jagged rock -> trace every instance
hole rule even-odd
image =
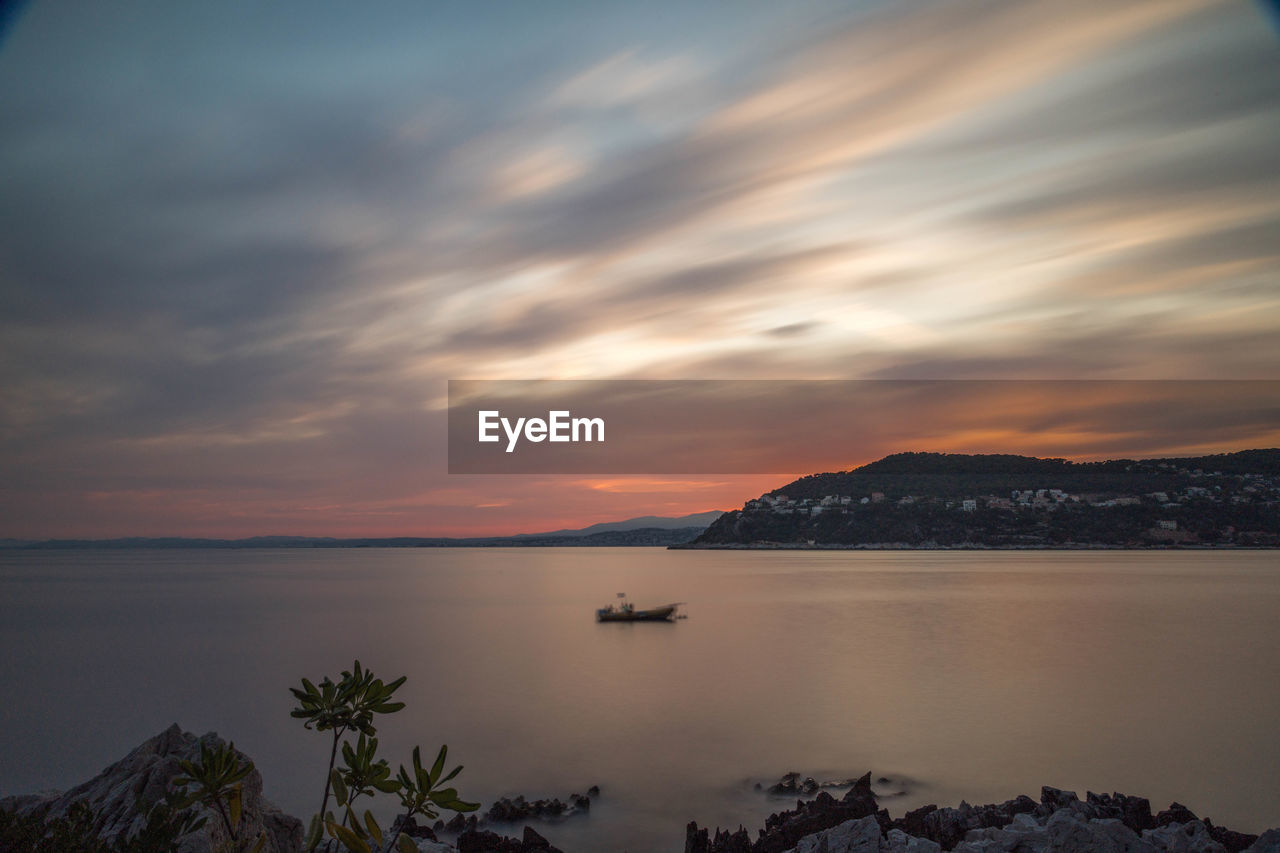
[[[1017,815],[1035,813],[1038,804],[1025,795],[1003,803],[973,806],[964,801],[956,808],[940,808],[930,805],[908,812],[904,817],[893,822],[893,826],[902,830],[908,835],[928,839],[938,843],[945,850],[950,850],[963,840],[971,830],[1003,827],[1011,823]]]
[[[522,844],[522,849],[529,850],[551,850],[552,847],[548,841],[531,827],[525,826],[523,831]]]
[[[1197,818],[1183,823],[1171,823],[1163,824],[1154,829],[1143,832],[1143,838],[1157,850],[1169,853],[1226,853],[1226,848],[1212,837],[1206,824]]]
[[[434,841],[427,839],[412,839],[416,846],[418,853],[457,853],[456,848],[452,845],[438,841]]]
[[[563,853],[530,827],[525,826],[522,840],[502,836],[489,830],[469,829],[457,838],[457,853]]]
[[[795,809],[770,815],[754,844],[744,829],[731,833],[718,831],[710,838],[706,830],[698,828],[696,823],[690,823],[686,830],[686,850],[695,853],[782,853],[793,848],[806,836],[832,828],[851,820],[874,817],[882,831],[890,827],[888,812],[878,808],[870,783],[871,773],[866,773],[839,801],[823,790],[811,801],[798,801]]]
[[[64,817],[74,802],[86,800],[96,815],[94,831],[108,843],[133,834],[145,824],[145,809],[165,796],[175,777],[182,775],[179,761],[199,759],[201,743],[222,744],[222,739],[212,732],[198,738],[175,724],[158,735],[144,742],[94,778],[63,793],[8,798],[0,801],[0,808],[33,815],[45,820]],[[292,853],[301,846],[303,830],[301,821],[284,813],[262,796],[262,777],[255,768],[242,782],[242,800],[241,837],[255,838],[264,831],[267,836],[266,850],[270,853]],[[215,812],[205,810],[208,819],[203,829],[182,838],[179,853],[209,853],[225,840],[225,830]],[[249,758],[237,750],[241,761]]]
[[[1205,823],[1212,838],[1224,847],[1228,853],[1242,853],[1250,847],[1258,840],[1258,836],[1251,834],[1235,832],[1226,828],[1212,825],[1210,821],[1206,818]]]
[[[1174,823],[1183,824],[1198,820],[1198,817],[1188,808],[1176,802],[1170,804],[1169,808],[1158,813],[1155,818],[1155,824],[1158,826],[1163,826]]]
[[[528,801],[522,796],[511,798],[501,797],[491,805],[484,818],[486,822],[514,823],[532,819],[553,819],[567,817],[580,811],[588,810],[590,805],[589,798],[576,794],[569,796],[570,802],[566,803],[557,798]]]
[[[909,836],[926,837],[926,817],[940,810],[936,804],[929,804],[907,812],[904,816],[893,821],[894,827],[902,831]]]
[[[988,850],[1013,851],[1020,853],[1037,853],[1048,849],[1049,841],[1048,832],[1045,826],[1029,813],[1021,813],[1015,815],[1012,821],[1003,828],[990,827],[970,830],[965,834],[965,839],[953,848],[953,853],[975,853]]]
[[[711,849],[724,853],[749,853],[752,849],[752,843],[749,835],[745,828],[740,827],[737,831],[733,833],[717,830],[711,844]]]
[[[473,829],[463,832],[457,839],[456,846],[459,853],[519,853],[521,844],[518,840],[504,837],[490,831]]]
[[[1246,853],[1280,853],[1280,828],[1274,828],[1266,831],[1246,850]]]
[[[809,797],[824,789],[848,788],[858,783],[858,778],[832,779],[820,781],[811,776],[803,777],[800,773],[792,771],[785,774],[776,782],[766,788],[762,783],[754,783],[753,790],[763,791],[771,796],[792,797]],[[892,785],[892,780],[882,776],[875,781],[877,785]]]
[[[865,818],[846,821],[834,827],[803,837],[790,853],[880,853],[883,841],[880,824],[873,815]]]
[[[457,813],[443,827],[444,831],[455,833],[463,832],[470,828],[474,830],[476,821],[474,816],[470,817],[471,825],[469,826],[468,818],[461,813]]]
[[[406,819],[402,815],[395,818],[390,828],[390,834],[395,835],[397,831],[416,840],[439,841],[433,828],[421,825],[412,816]]]
[[[600,796],[600,789],[598,785],[594,785],[589,788],[587,793],[588,797],[594,798]]]
[[[908,835],[900,829],[894,828],[887,832],[883,849],[886,853],[941,853],[941,846],[933,841]]]
[[[684,849],[685,853],[706,853],[709,849],[709,831],[706,829],[699,829],[696,822],[692,821],[686,825],[686,837]]]
[[[839,802],[824,791],[810,801],[798,801],[796,809],[769,816],[754,845],[743,828],[733,833],[717,830],[713,836],[692,822],[686,828],[686,853],[829,853],[852,850],[880,853],[989,853],[1193,853],[1280,853],[1280,829],[1272,829],[1260,837],[1236,832],[1196,819],[1189,809],[1177,803],[1153,817],[1148,799],[1120,794],[1087,793],[1084,802],[1073,792],[1048,786],[1042,787],[1040,803],[1024,795],[1003,803],[974,806],[963,801],[955,809],[926,805],[890,822],[886,811],[878,808],[869,773],[860,778]],[[779,784],[804,787],[799,774],[787,774]]]
[[[1138,832],[1156,827],[1156,822],[1151,812],[1149,800],[1145,798],[1129,796],[1118,793],[1109,794],[1095,794],[1089,791],[1086,796],[1086,807],[1090,818],[1113,818],[1121,820],[1126,826]]]
[[[768,788],[767,793],[773,796],[810,796],[818,792],[821,787],[817,781],[811,777],[806,777],[802,779],[800,774],[796,772],[789,772]]]
[[[1066,808],[1057,810],[1046,822],[1045,828],[1049,841],[1049,849],[1059,853],[1154,853],[1154,847],[1117,819],[1107,819],[1089,820],[1073,809]]]
[[[1043,786],[1041,792],[1041,802],[1055,811],[1064,808],[1070,808],[1079,801],[1077,794],[1072,791],[1068,791],[1047,786]]]

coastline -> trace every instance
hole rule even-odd
[[[684,853],[984,853],[997,850],[1030,853],[1121,851],[1128,853],[1280,853],[1280,827],[1254,835],[1219,826],[1176,801],[1156,812],[1146,797],[1089,792],[1082,801],[1075,792],[1043,785],[1038,801],[1024,794],[1001,803],[949,806],[925,805],[892,819],[875,790],[870,770],[858,778],[823,784],[790,772],[766,790],[756,784],[757,794],[795,802],[795,807],[770,814],[754,836],[742,825],[735,831],[701,828],[693,820],[685,825]],[[151,802],[180,785],[181,761],[194,759],[202,748],[227,745],[215,732],[197,736],[175,724],[141,744],[93,778],[66,791],[13,796],[0,799],[0,851],[19,853],[42,849],[41,832],[65,832],[68,820],[81,813],[81,834],[67,853],[93,849],[128,849]],[[524,853],[560,851],[540,832],[573,814],[576,820],[590,820],[592,789],[585,795],[572,795],[568,803],[501,798],[479,815],[422,825],[411,818],[392,824],[417,853]],[[262,796],[263,780],[246,754],[235,752],[252,770],[243,791],[245,829],[249,837],[263,836],[267,853],[298,853],[303,847],[303,820],[285,813]],[[176,837],[175,845],[185,853],[210,853],[228,841],[212,821]],[[634,839],[610,838],[607,842],[629,850]],[[839,799],[826,790],[848,788]],[[876,784],[893,786],[893,780],[881,777]],[[197,806],[196,815],[209,811],[208,806]]]
[[[667,550],[787,550],[870,551],[1124,551],[1280,551],[1280,546],[1256,545],[1168,544],[1138,545],[1080,544],[1038,545],[988,545],[977,543],[964,543],[953,545],[940,545],[897,543],[861,543],[857,544],[756,542],[748,543],[689,543],[666,545]]]

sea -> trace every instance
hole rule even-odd
[[[395,766],[447,743],[461,797],[489,805],[496,797],[561,798],[599,786],[589,811],[531,825],[564,851],[681,851],[687,824],[756,831],[768,814],[796,804],[762,791],[788,771],[835,783],[870,771],[892,816],[923,804],[996,803],[1024,793],[1038,799],[1041,786],[1146,796],[1157,811],[1175,800],[1227,827],[1255,833],[1280,824],[1280,551],[673,551],[645,548],[360,549],[3,551],[0,560],[0,795],[66,788],[85,780],[174,722],[193,732],[216,731],[254,759],[269,799],[304,820],[319,807],[329,739],[291,719],[291,685],[337,675],[357,660],[388,681],[404,674],[403,711],[378,718],[379,751]],[[620,593],[640,607],[680,602],[686,618],[667,624],[598,624],[593,613]]]

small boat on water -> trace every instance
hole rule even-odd
[[[618,598],[622,600],[616,605],[612,604],[604,608],[597,609],[596,616],[598,622],[669,622],[681,617],[677,616],[677,609],[681,603],[676,603],[648,609],[638,610],[629,602],[625,601],[625,594],[619,593]]]

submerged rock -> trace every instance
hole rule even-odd
[[[789,772],[768,788],[767,793],[773,796],[811,796],[819,791],[821,787],[813,777],[806,777],[802,779],[800,774],[796,772]]]
[[[557,798],[528,801],[522,794],[512,798],[502,797],[493,803],[483,817],[481,823],[514,823],[534,819],[552,820],[566,818],[575,814],[587,812],[590,808],[590,797],[598,795],[599,790],[597,786],[592,786],[586,795],[575,793],[569,795],[567,803]]]

